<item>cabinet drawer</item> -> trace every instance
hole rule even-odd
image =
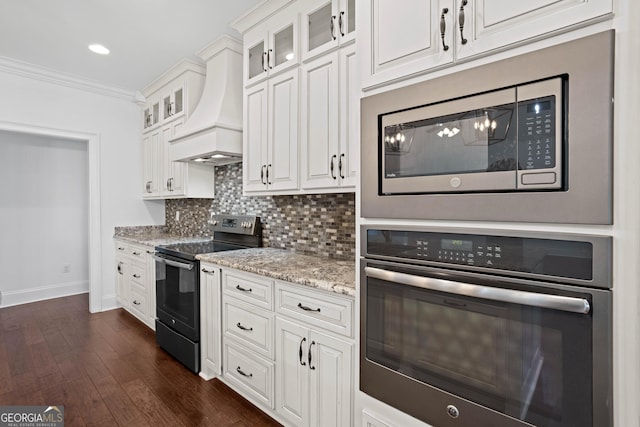
[[[130,267],[131,283],[132,288],[138,288],[139,292],[147,292],[146,279],[146,265],[132,262]]]
[[[237,386],[240,390],[269,408],[274,409],[274,364],[227,341],[224,346],[223,360],[224,370],[223,374],[228,381]]]
[[[132,288],[130,294],[130,305],[129,307],[131,312],[142,320],[146,323],[147,321],[148,306],[147,297],[143,294]]]
[[[226,336],[231,336],[235,338],[252,350],[266,357],[273,359],[273,330],[274,314],[226,296],[223,299],[223,330]]]
[[[353,299],[334,296],[329,293],[295,286],[279,282],[276,285],[276,311],[291,317],[302,320],[316,326],[347,336],[351,337],[353,333]]]
[[[273,310],[273,280],[263,278],[258,276],[223,269],[222,277],[223,289],[224,293],[264,309],[269,310]]]
[[[129,254],[133,260],[139,260],[143,263],[145,261],[146,249],[141,247],[135,246],[129,246]]]

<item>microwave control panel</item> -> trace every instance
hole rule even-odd
[[[556,163],[556,103],[555,96],[549,96],[543,98],[518,102],[518,150],[519,170],[525,170],[550,169],[555,167]]]

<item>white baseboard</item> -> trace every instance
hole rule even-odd
[[[70,282],[35,288],[26,289],[14,291],[4,291],[2,294],[1,308],[34,302],[50,299],[85,293],[89,293],[89,280],[84,281]]]

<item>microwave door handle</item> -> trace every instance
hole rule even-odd
[[[183,269],[189,270],[189,271],[193,269],[195,265],[187,263],[182,263],[175,261],[170,260],[156,255],[154,255],[155,260],[161,263],[167,264],[167,265]]]
[[[574,313],[586,314],[590,312],[590,302],[583,298],[570,297],[498,288],[440,279],[413,275],[371,267],[365,267],[365,275],[368,277],[426,289],[489,300],[532,306]]]

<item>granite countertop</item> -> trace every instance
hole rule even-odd
[[[197,255],[198,259],[224,267],[232,268],[280,280],[326,290],[348,296],[355,297],[356,292],[355,285],[355,261],[346,261],[299,254],[291,251],[273,248],[254,248]]]
[[[191,237],[172,234],[162,230],[157,229],[141,230],[143,231],[133,229],[129,230],[121,228],[115,232],[114,238],[127,242],[149,246],[168,245],[170,244],[185,243],[208,241],[212,239],[211,237],[202,236],[198,237]]]

